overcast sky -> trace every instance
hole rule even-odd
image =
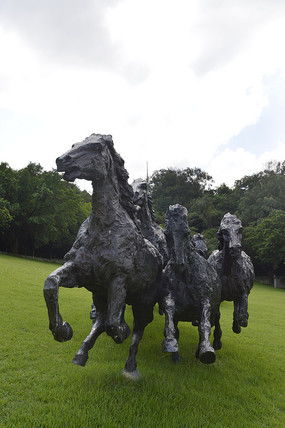
[[[147,160],[150,172],[160,168],[198,166],[210,173],[218,184],[222,182],[233,184],[234,180],[263,168],[267,160],[285,160],[285,0],[18,0],[0,0],[0,161],[5,161],[15,168],[25,167],[29,161],[41,163],[47,170],[55,167],[55,158],[64,152],[75,142],[80,141],[93,132],[112,134],[116,148],[125,160],[131,179],[145,176]]]

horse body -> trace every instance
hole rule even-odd
[[[124,319],[125,303],[132,305],[134,317],[134,336],[125,370],[128,375],[137,377],[135,355],[145,327],[153,318],[153,307],[156,301],[158,282],[162,267],[162,259],[156,248],[144,238],[137,226],[134,213],[133,192],[127,181],[128,176],[123,161],[114,149],[111,137],[98,134],[93,134],[81,143],[75,144],[72,149],[57,159],[58,170],[66,173],[62,177],[69,181],[79,178],[91,180],[93,185],[92,212],[90,216],[81,226],[73,246],[66,256],[64,265],[49,275],[45,283],[44,292],[50,320],[50,328],[56,340],[61,341],[69,340],[72,336],[72,330],[69,324],[63,321],[58,308],[58,290],[59,286],[70,287],[83,286],[91,292],[96,310],[96,317],[91,331],[73,360],[75,364],[85,365],[88,357],[88,352],[94,344],[98,336],[105,330],[117,343],[123,342],[129,334],[129,328]]]
[[[215,250],[210,256],[208,261],[217,271],[222,283],[222,289],[221,300],[234,301],[233,332],[240,333],[242,327],[246,327],[248,323],[248,296],[253,285],[254,277],[254,268],[250,258],[245,252],[241,250],[242,228],[241,221],[234,215],[227,213],[223,218],[218,232],[218,236],[220,244],[220,250]]]
[[[214,350],[210,344],[209,339],[212,326],[218,323],[220,315],[219,310],[221,291],[221,285],[217,273],[204,257],[199,254],[195,249],[189,238],[189,230],[187,222],[187,209],[178,204],[169,207],[166,220],[167,224],[166,233],[170,251],[170,259],[163,271],[162,280],[162,291],[161,306],[165,314],[165,339],[164,344],[166,352],[171,352],[175,361],[178,357],[178,340],[179,333],[177,325],[179,321],[187,321],[198,324],[199,334],[199,346],[196,354],[203,363],[211,363],[215,361],[215,355]],[[215,329],[214,344],[214,349],[220,349],[220,339],[218,329]]]

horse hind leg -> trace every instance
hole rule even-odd
[[[134,305],[132,309],[133,311],[134,321],[133,334],[131,344],[129,350],[129,354],[123,371],[123,375],[127,378],[133,380],[137,380],[141,377],[137,369],[137,365],[136,356],[138,351],[138,347],[141,340],[143,336],[145,327],[153,320],[153,306],[147,308],[143,305]]]
[[[97,299],[95,305],[95,302],[92,306],[93,315],[92,322],[92,327],[90,332],[83,342],[80,348],[74,357],[72,361],[75,365],[85,366],[88,359],[88,353],[94,345],[97,339],[105,330],[107,303],[102,299]]]

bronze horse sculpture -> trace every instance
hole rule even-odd
[[[217,271],[222,283],[222,291],[221,300],[234,301],[234,309],[232,330],[237,334],[241,332],[241,327],[246,327],[248,323],[248,296],[253,285],[254,277],[254,268],[250,258],[242,249],[241,243],[242,237],[242,225],[240,220],[234,215],[227,213],[222,220],[218,232],[219,246],[219,250],[215,250],[210,256],[208,261]]]
[[[215,350],[221,349],[219,322],[220,316],[221,284],[216,271],[204,257],[198,253],[190,239],[190,233],[187,220],[187,208],[177,204],[169,207],[166,218],[166,235],[170,253],[170,258],[162,273],[162,284],[160,305],[165,315],[165,338],[164,345],[165,351],[171,353],[173,361],[177,362],[179,358],[178,349],[178,342],[179,334],[178,321],[188,321],[198,326],[199,336],[199,343],[196,355],[202,363],[209,364],[215,362]],[[211,326],[215,326],[213,348],[210,343]]]
[[[156,302],[162,267],[162,257],[153,244],[143,237],[135,216],[135,206],[133,202],[133,190],[127,181],[128,177],[124,162],[115,150],[111,135],[92,134],[82,142],[74,144],[71,149],[56,159],[57,170],[64,173],[63,178],[68,181],[73,181],[77,178],[92,181],[93,190],[91,215],[82,225],[72,248],[67,254],[65,263],[49,275],[45,282],[44,292],[49,318],[49,327],[56,341],[69,341],[73,335],[71,326],[63,320],[59,312],[58,297],[59,287],[84,287],[91,292],[96,310],[96,314],[92,328],[73,360],[75,364],[85,366],[89,353],[99,335],[105,331],[117,343],[121,343],[128,337],[130,330],[124,319],[125,305],[131,304],[134,318],[133,335],[128,358],[124,370],[125,375],[132,378],[138,378],[136,355],[145,327],[153,320],[153,308]]]

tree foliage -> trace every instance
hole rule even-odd
[[[248,252],[252,257],[254,262],[262,271],[279,274],[280,273],[284,273],[285,269],[285,240],[284,236],[285,226],[285,211],[279,210],[274,210],[266,217],[259,220],[255,226],[250,226],[245,229],[244,244]]]
[[[236,181],[234,186],[230,188],[224,184],[215,189],[211,189],[212,178],[205,172],[200,170],[196,173],[197,169],[175,170],[169,169],[155,172],[151,180],[153,190],[152,194],[155,208],[159,219],[163,223],[164,213],[170,204],[179,203],[187,207],[189,214],[189,223],[191,230],[204,234],[208,243],[209,251],[217,248],[216,232],[223,216],[226,212],[237,214],[241,219],[245,228],[244,246],[255,261],[258,272],[275,272],[284,269],[284,253],[285,237],[282,213],[285,214],[285,161],[283,162],[270,162],[264,170]],[[264,235],[264,240],[262,240],[262,232],[264,228]]]
[[[2,250],[7,250],[15,253],[34,254],[51,257],[61,257],[72,243],[82,221],[90,214],[90,194],[88,202],[87,192],[81,192],[75,185],[63,181],[58,173],[54,171],[47,172],[38,164],[31,163],[26,167],[18,171],[14,171],[7,164],[1,163],[0,168],[0,232],[0,245]]]

